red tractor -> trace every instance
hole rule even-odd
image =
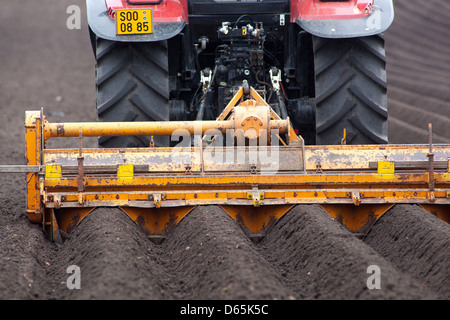
[[[283,120],[289,117],[294,128],[305,140],[307,144],[340,144],[345,128],[347,144],[381,144],[388,143],[386,79],[386,65],[383,32],[392,24],[394,13],[393,0],[87,0],[88,20],[93,48],[96,58],[97,114],[99,121],[139,121],[208,120],[216,118],[243,83],[253,87]],[[149,146],[151,137],[101,137],[98,144],[103,147]],[[153,142],[156,146],[170,146],[170,136],[156,137]]]

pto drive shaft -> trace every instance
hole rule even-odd
[[[228,120],[218,121],[175,121],[125,122],[109,122],[87,123],[50,123],[44,120],[44,126],[43,130],[45,140],[54,137],[77,137],[81,134],[83,136],[148,136],[171,135],[176,130],[182,130],[186,133],[192,134],[203,134],[210,130],[217,130],[224,134],[228,130],[236,130],[241,129],[243,134],[246,138],[252,139],[259,138],[261,131],[266,130],[268,135],[273,130],[278,130],[278,133],[283,134],[288,132],[290,128],[290,124],[289,119],[281,120],[274,120],[270,118],[270,107],[263,105],[258,105],[255,100],[247,100],[234,108],[231,116]]]

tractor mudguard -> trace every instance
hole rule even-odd
[[[188,18],[187,13],[187,7],[186,0],[167,0],[158,4],[148,5],[129,5],[126,1],[118,0],[86,0],[87,10],[87,18],[89,26],[93,33],[101,38],[114,41],[135,42],[148,42],[165,40],[173,37],[180,33],[185,26]],[[128,8],[135,8],[139,9],[147,8],[152,9],[153,27],[153,33],[149,34],[129,35],[117,35],[116,30],[116,23],[114,17],[115,10],[120,9],[126,9]]]
[[[372,5],[370,0],[357,0],[342,2],[328,2],[316,0],[295,0],[291,2],[291,22],[296,23],[302,27],[307,32],[319,37],[328,38],[347,38],[369,36],[379,34],[387,30],[392,23],[394,18],[394,9],[392,0],[374,0]]]

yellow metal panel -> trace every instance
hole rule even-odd
[[[320,164],[322,170],[368,169],[371,167],[371,162],[376,162],[388,159],[393,162],[402,161],[428,161],[427,155],[430,148],[426,145],[326,145],[320,146],[305,146],[305,158],[307,170],[316,170],[317,164]],[[450,156],[450,145],[433,145],[434,161],[447,161]]]
[[[45,168],[45,179],[48,180],[58,180],[62,178],[62,172],[61,165],[59,165],[53,164],[55,165],[46,165]]]
[[[167,208],[146,208],[124,207],[119,208],[126,213],[129,217],[139,225],[150,235],[164,235],[166,234],[189,213],[196,207],[194,206],[185,206],[187,207]]]
[[[443,175],[444,180],[446,180],[450,182],[450,159],[448,162],[448,173],[444,174]]]
[[[25,114],[25,124],[26,132],[25,136],[26,140],[26,146],[25,165],[41,165],[42,154],[41,137],[41,115],[39,111],[27,111]],[[26,173],[27,193],[27,215],[30,221],[34,223],[41,223],[44,218],[44,211],[40,193],[39,179],[37,173]]]
[[[437,217],[442,220],[448,222],[446,223],[450,223],[450,204],[443,205],[429,204],[420,204],[420,206],[424,209]]]
[[[221,208],[242,226],[245,232],[250,235],[255,234],[266,234],[276,222],[280,218],[294,206],[292,205],[284,205],[262,206],[258,207],[250,206],[228,205],[221,205]]]
[[[134,174],[134,168],[133,164],[124,164],[118,166],[117,175],[117,177],[122,178],[133,178]]]
[[[335,204],[331,205],[323,204],[320,206],[329,214],[335,219],[346,226],[350,230],[353,232],[367,232],[372,226],[376,221],[380,217],[394,205],[392,204],[382,204],[360,205],[359,206],[343,204]]]
[[[394,174],[395,170],[395,166],[393,161],[378,161],[378,174]]]
[[[85,217],[95,209],[94,207],[89,207],[87,208],[66,208],[58,210],[55,210],[55,215],[61,230],[67,233],[70,233]]]
[[[372,170],[377,173],[377,162],[383,160],[387,156],[391,162],[404,161],[427,161],[428,147],[423,145],[388,145],[384,146],[364,145],[340,145],[336,146],[304,146],[306,171],[316,171],[319,164],[322,171],[337,170]],[[150,166],[152,172],[173,172],[173,170],[184,172],[186,168],[182,163],[178,164],[173,161],[183,158],[190,160],[192,169],[198,170],[202,161],[199,148],[137,148],[115,149],[99,149],[87,148],[83,149],[84,165],[89,166],[116,165],[123,164],[124,158],[129,164]],[[63,165],[77,166],[78,149],[44,149],[46,164],[57,163]],[[437,145],[433,147],[435,161],[447,161],[450,156],[450,145]],[[303,149],[301,145],[292,143],[287,147],[279,147],[280,154],[291,151],[298,152],[290,148]],[[211,152],[206,152],[203,159],[205,167],[213,167],[214,163],[208,162],[211,157]],[[450,181],[450,172],[440,172],[446,175],[446,180]],[[223,147],[222,154],[226,155],[228,149]],[[208,150],[221,151],[216,146]],[[27,148],[30,146],[27,138]],[[258,150],[266,151],[260,147]],[[236,155],[238,150],[234,151]]]

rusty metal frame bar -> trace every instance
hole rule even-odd
[[[317,171],[318,167],[323,171],[355,170],[360,171],[377,170],[377,162],[387,160],[395,163],[395,170],[420,170],[427,169],[427,158],[429,147],[424,145],[349,145],[303,146],[297,141],[292,141],[289,146],[277,146],[279,152],[290,152],[298,148],[304,155],[305,170],[310,171]],[[191,162],[199,161],[198,156],[201,152],[199,147],[178,149],[170,148],[149,148],[105,149],[87,148],[82,150],[85,158],[84,166],[89,167],[124,164],[124,160],[137,166],[151,163],[167,165],[171,162],[173,153],[178,152],[182,155],[192,155]],[[78,149],[45,149],[43,156],[46,163],[57,163],[64,166],[77,166]],[[435,169],[447,170],[450,156],[450,145],[434,145],[434,157]],[[202,149],[204,156],[220,150],[225,155],[229,152],[249,152],[249,147],[226,147],[220,148],[209,146]],[[257,147],[252,150],[258,152],[265,152],[273,147]],[[167,172],[165,168],[160,172]]]

